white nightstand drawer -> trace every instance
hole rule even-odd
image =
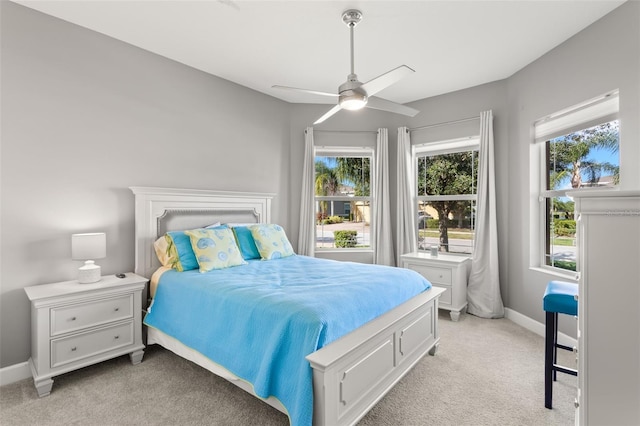
[[[51,308],[51,337],[65,333],[90,327],[122,320],[133,317],[134,294],[127,294],[121,296],[79,304],[56,308]]]
[[[452,303],[452,288],[448,286],[442,286],[434,285],[434,287],[436,287],[445,289],[445,292],[441,294],[439,301],[440,306],[441,305],[445,305],[450,306]]]
[[[52,368],[93,356],[125,346],[133,345],[134,339],[134,321],[129,322],[82,334],[72,336],[51,341],[51,366]]]
[[[440,268],[436,267],[427,267],[425,266],[413,264],[409,267],[419,273],[432,283],[435,283],[451,285],[452,281],[452,274],[451,269]],[[442,295],[441,298],[442,301]]]

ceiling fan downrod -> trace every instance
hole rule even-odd
[[[349,80],[357,80],[357,77],[355,76],[354,55],[354,29],[357,24],[361,21],[363,17],[362,13],[359,10],[351,9],[344,12],[342,16],[343,22],[349,27],[350,33],[350,73]]]
[[[350,52],[351,72],[348,76],[346,82],[339,86],[339,104],[341,108],[349,110],[357,110],[362,108],[368,103],[368,97],[366,92],[360,88],[362,84],[358,79],[355,73],[354,58],[354,28],[362,19],[362,13],[356,9],[351,9],[344,12],[342,16],[343,22],[349,27],[350,33]]]

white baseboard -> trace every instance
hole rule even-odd
[[[0,368],[0,386],[9,384],[32,377],[28,361],[22,363],[16,364],[8,367]]]
[[[505,308],[505,318],[506,318],[523,327],[543,337],[545,336],[545,325],[509,308]],[[577,346],[577,340],[563,333],[558,332],[558,343],[568,346],[573,347]]]

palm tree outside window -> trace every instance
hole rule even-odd
[[[576,190],[613,187],[619,184],[619,141],[618,98],[617,91],[559,113],[554,117],[539,122],[535,127],[536,141],[544,143],[543,172],[540,195],[542,206],[541,215],[543,235],[543,258],[542,265],[566,271],[576,271],[577,259],[576,234],[576,219],[574,215],[574,203],[566,192]]]
[[[315,158],[316,242],[316,250],[371,250],[372,231],[371,227],[371,168],[373,156],[373,150],[368,148],[333,148],[326,150],[316,147]]]

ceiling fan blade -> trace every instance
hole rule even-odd
[[[408,116],[413,117],[419,113],[419,110],[400,104],[391,101],[376,97],[369,97],[367,102],[366,107],[385,111],[404,115]]]
[[[414,70],[405,65],[402,65],[361,85],[361,88],[365,90],[368,96],[371,96],[391,85],[414,72]]]
[[[342,109],[340,105],[336,105],[330,110],[317,120],[313,123],[315,125],[323,122],[330,117]]]
[[[338,94],[323,92],[305,89],[286,86],[274,85],[273,84],[272,88],[279,89],[289,90],[319,95],[326,96],[334,97],[338,97],[339,95]]]

